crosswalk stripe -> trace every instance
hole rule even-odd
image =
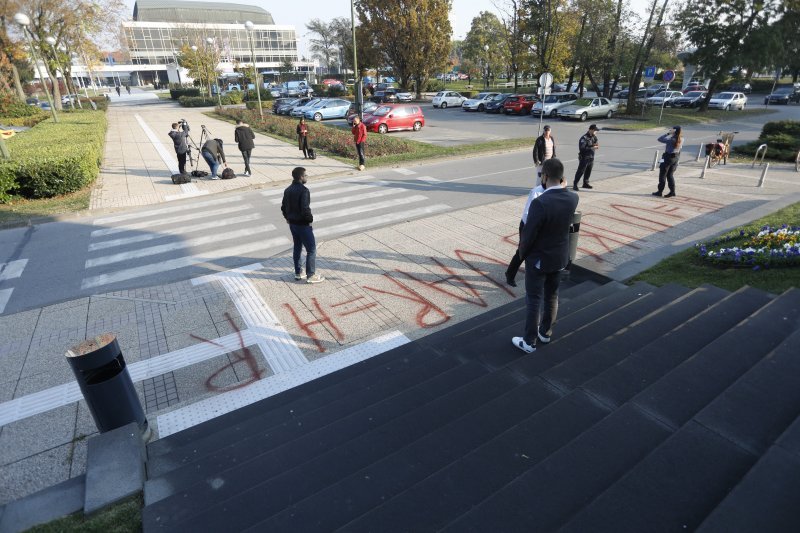
[[[375,177],[367,175],[368,176],[351,177],[343,179],[329,180],[318,182],[307,183],[306,185],[312,192],[319,189],[350,183],[356,183],[366,181]],[[259,192],[263,197],[282,196],[286,187],[282,188],[277,188]]]
[[[2,314],[9,300],[14,289],[9,287],[8,289],[4,289],[0,290],[0,314]]]
[[[147,125],[139,114],[135,114],[134,116],[138,123],[169,170],[169,172],[173,174],[178,172],[177,162],[174,156],[171,156],[165,146],[159,140],[159,139],[148,125]]]
[[[393,188],[391,189],[386,189],[357,195],[353,195],[342,198],[337,198],[326,200],[313,202],[313,208],[318,208],[347,203],[397,194],[406,192],[405,190],[397,188]]]
[[[319,192],[312,192],[313,199],[314,198],[324,197],[354,191],[361,191],[381,185],[387,185],[387,182],[379,181],[371,184],[355,185],[348,187],[343,187],[338,189]],[[277,205],[282,203],[282,198],[270,199],[270,203]]]
[[[421,176],[416,178],[416,180],[420,181],[433,183],[434,182],[438,182],[442,181],[438,179],[430,176]]]
[[[148,256],[161,254],[177,250],[210,244],[233,239],[249,237],[261,233],[272,231],[277,228],[273,225],[269,224],[262,227],[257,227],[245,228],[229,232],[210,235],[206,235],[194,239],[186,240],[148,247],[90,259],[86,260],[85,265],[86,269],[108,264],[135,259]]]
[[[393,171],[400,174],[405,175],[411,175],[416,174],[416,172],[408,169],[402,168],[394,168]]]
[[[447,210],[451,207],[445,204],[436,204],[413,210],[379,216],[364,220],[351,222],[314,230],[315,236],[319,237],[351,232],[402,220],[406,220]]]
[[[88,251],[90,252],[113,247],[121,246],[163,238],[174,235],[180,235],[224,227],[241,223],[254,221],[260,219],[261,215],[257,213],[256,213],[198,224],[194,224],[186,227],[178,227],[161,230],[157,233],[150,233],[128,237],[105,241],[96,242],[89,245]]]
[[[386,201],[382,202],[372,203],[367,204],[325,213],[321,213],[314,219],[318,221],[326,221],[331,219],[363,213],[375,210],[387,209],[393,207],[410,203],[424,201],[428,199],[425,195],[414,195]]]
[[[169,214],[189,210],[193,210],[218,205],[241,201],[243,196],[232,196],[228,197],[191,203],[175,206],[164,207],[149,210],[132,212],[124,214],[95,219],[93,225],[104,225],[133,219],[142,218],[163,214]]]
[[[24,269],[29,259],[21,259],[8,262],[9,263],[0,263],[0,281],[17,278],[21,276]]]
[[[187,267],[218,259],[237,256],[258,251],[266,250],[271,248],[287,246],[290,242],[286,236],[263,241],[259,241],[205,252],[202,256],[186,256],[174,259],[117,271],[111,273],[84,278],[80,286],[83,290],[160,273],[170,270]]]
[[[189,221],[202,217],[204,218],[238,212],[251,208],[250,204],[241,204],[241,205],[201,212],[140,222],[123,226],[110,227],[92,231],[90,237],[95,238],[128,231],[132,231],[147,228]]]

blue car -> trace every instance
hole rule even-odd
[[[352,102],[341,99],[326,99],[316,106],[312,108],[308,108],[304,110],[304,116],[308,119],[312,119],[316,121],[321,121],[324,119],[345,118]]]

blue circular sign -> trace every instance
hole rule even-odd
[[[675,75],[674,71],[670,70],[666,70],[663,74],[663,80],[666,82],[670,82],[674,80],[675,76]]]

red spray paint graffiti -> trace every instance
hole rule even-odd
[[[225,392],[241,388],[261,379],[263,372],[259,367],[258,362],[249,348],[245,345],[243,337],[240,330],[236,325],[229,313],[225,312],[224,316],[238,336],[241,354],[237,354],[231,362],[214,372],[205,382],[206,389],[213,392]],[[249,372],[249,378],[230,385],[224,386],[219,386],[215,384],[215,380],[226,370],[230,368],[235,371],[234,367],[240,362],[244,362]],[[214,341],[191,334],[191,337],[210,344],[223,348],[224,346]]]

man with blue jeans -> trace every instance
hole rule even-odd
[[[305,279],[307,283],[318,283],[324,281],[324,277],[315,273],[316,244],[312,228],[313,218],[310,207],[310,190],[304,185],[307,181],[306,169],[302,167],[296,167],[292,172],[293,182],[284,192],[281,208],[284,217],[289,225],[294,244],[293,255],[295,274],[295,280],[299,281]],[[304,273],[301,262],[301,256],[303,247],[306,251],[306,264]]]
[[[201,149],[201,154],[206,161],[210,168],[210,179],[215,180],[221,179],[220,178],[217,173],[221,162],[227,169],[227,165],[223,148],[223,143],[221,139],[216,139],[212,138],[204,143]]]

